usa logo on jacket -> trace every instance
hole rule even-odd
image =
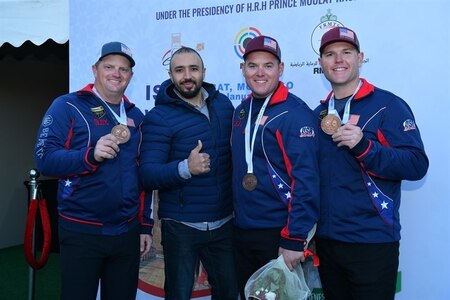
[[[309,137],[315,137],[315,133],[313,128],[308,126],[305,126],[300,129],[300,138]]]
[[[415,121],[411,119],[408,119],[403,122],[404,131],[406,131],[415,130],[416,128]]]

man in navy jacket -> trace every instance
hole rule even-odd
[[[233,121],[232,145],[233,155],[233,197],[235,213],[235,223],[234,242],[237,276],[241,299],[245,299],[244,288],[248,279],[254,272],[272,259],[282,255],[287,266],[291,270],[305,260],[304,253],[309,233],[314,227],[319,215],[319,181],[317,123],[312,111],[301,99],[289,92],[288,88],[278,79],[283,75],[284,64],[281,60],[281,52],[278,42],[270,36],[258,36],[251,40],[246,47],[242,72],[247,84],[253,93],[236,108]]]
[[[316,108],[315,113],[320,120],[322,129],[319,133],[321,173],[321,215],[316,235],[317,239],[317,251],[321,261],[319,270],[326,299],[341,299],[382,300],[394,299],[395,294],[399,254],[400,224],[399,216],[401,180],[419,180],[425,175],[428,167],[428,161],[420,135],[412,112],[407,103],[392,93],[378,88],[359,77],[359,68],[364,58],[355,31],[344,27],[335,27],[326,32],[321,39],[320,54],[320,63],[325,76],[331,84],[332,91],[324,101]]]
[[[39,171],[45,175],[59,178],[58,198],[59,234],[61,265],[61,299],[96,299],[99,281],[101,285],[101,299],[135,299],[137,287],[140,255],[146,255],[151,245],[151,233],[153,222],[150,218],[150,203],[141,203],[142,187],[138,178],[138,152],[141,136],[139,126],[143,118],[142,112],[123,95],[132,77],[135,63],[130,49],[121,42],[111,42],[103,45],[99,59],[91,68],[96,81],[79,91],[60,96],[50,106],[39,129],[38,138],[35,148],[35,158]]]
[[[204,82],[205,70],[201,57],[194,49],[183,47],[173,53],[170,64],[169,79],[162,84],[156,98],[155,107],[145,116],[142,128],[143,134],[140,171],[144,187],[149,191],[158,189],[159,201],[158,217],[161,221],[161,241],[163,248],[165,271],[165,299],[180,300],[190,300],[194,282],[194,271],[199,258],[207,272],[212,292],[212,299],[237,299],[232,248],[231,154],[230,147],[231,122],[233,107],[230,100],[224,95],[218,92],[212,84]]]

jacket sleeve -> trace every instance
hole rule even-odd
[[[287,249],[299,251],[303,251],[304,246],[308,233],[316,223],[319,217],[320,198],[318,155],[318,142],[316,121],[312,112],[304,113],[299,118],[299,112],[293,112],[292,117],[289,122],[285,122],[285,128],[277,133],[278,137],[278,143],[282,149],[285,162],[291,182],[291,196],[288,206],[288,217],[286,221],[286,225],[281,232],[281,237],[280,246]]]
[[[59,177],[65,177],[80,174],[84,174],[96,171],[97,165],[90,162],[89,156],[93,148],[89,146],[88,138],[86,138],[86,145],[76,149],[70,148],[70,140],[72,135],[75,122],[74,112],[80,114],[63,95],[54,101],[49,108],[46,113],[39,128],[35,150],[35,161],[40,172],[46,176]]]
[[[365,133],[363,138],[351,151],[366,170],[373,175],[381,178],[393,180],[419,180],[424,177],[427,171],[429,163],[413,113],[407,104],[399,98],[394,98],[387,107],[382,108],[383,114],[380,125],[376,133],[376,138],[369,139]]]
[[[172,136],[173,134],[169,125],[168,126],[163,117],[154,110],[152,110],[145,115],[142,125],[142,133],[143,137],[140,152],[140,175],[143,185],[146,190],[153,190],[167,188],[175,185],[179,185],[186,181],[179,175],[178,168],[179,160],[173,161],[169,161],[171,148]]]

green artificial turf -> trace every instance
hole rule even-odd
[[[34,271],[35,280],[34,281],[34,298],[29,298],[29,283],[32,282],[29,278],[29,267],[25,259],[23,245],[0,249],[0,299],[5,300],[26,300],[30,299],[39,300],[48,300],[59,299],[60,293],[59,253],[50,253],[49,258],[46,264],[43,268]],[[37,260],[40,256],[40,253],[37,253]]]

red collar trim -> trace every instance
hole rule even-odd
[[[78,91],[81,92],[87,92],[94,93],[93,90],[94,84],[91,83],[91,84],[86,85],[85,87]]]
[[[365,97],[374,92],[375,87],[373,85],[363,78],[361,78],[362,84],[361,88],[359,89],[354,98],[354,100],[360,100],[360,99]],[[325,100],[323,100],[319,101],[323,104],[329,101],[333,93],[333,91],[331,91]]]
[[[283,82],[280,81],[278,84],[277,88],[271,98],[269,104],[270,105],[276,104],[284,101],[287,99],[288,95],[289,92],[287,87],[285,86]],[[253,94],[251,93],[243,100],[246,101],[247,101],[253,97]]]
[[[289,92],[287,87],[285,86],[283,82],[280,81],[277,88],[274,93],[269,103],[269,105],[273,105],[278,103],[286,101]]]
[[[356,94],[354,98],[356,100],[358,100],[369,95],[369,94],[373,93],[375,88],[374,85],[373,85],[363,78],[361,78],[362,84],[361,88],[359,90]]]

